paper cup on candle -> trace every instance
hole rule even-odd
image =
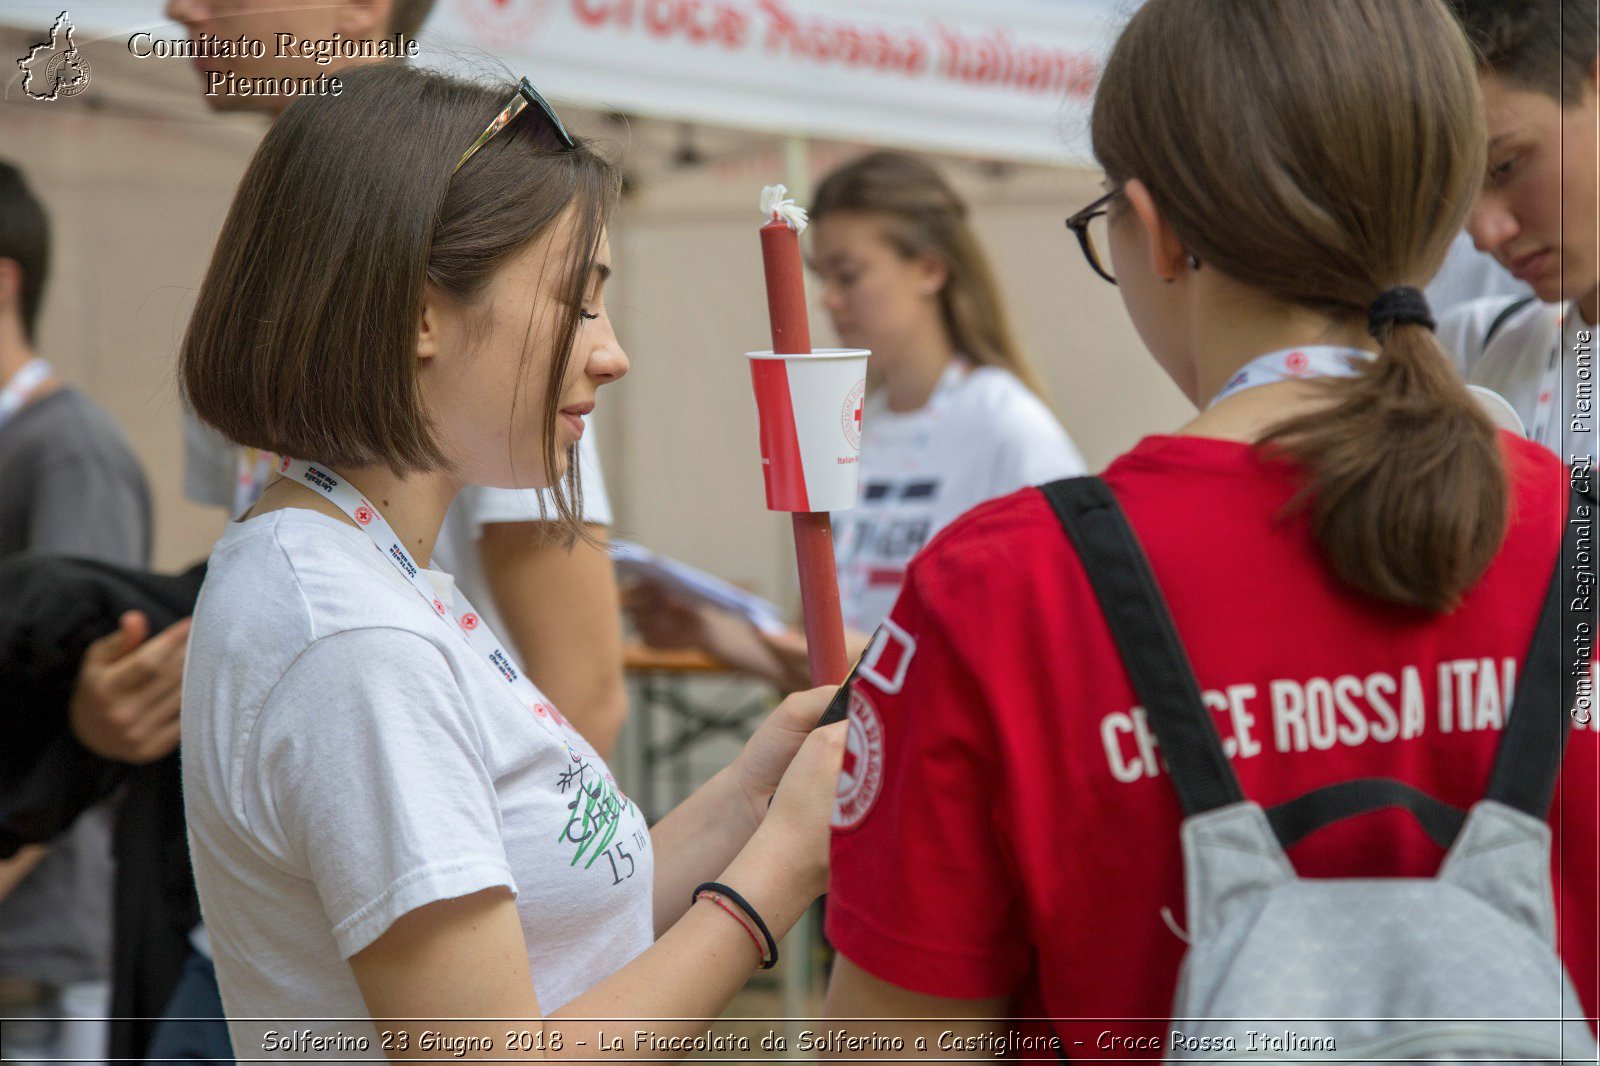
[[[808,354],[775,354],[769,351],[748,353],[758,413],[760,450],[769,509],[777,511],[830,511],[855,506],[858,491],[862,412],[868,351],[863,349],[821,349]]]

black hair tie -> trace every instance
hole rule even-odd
[[[1381,339],[1381,329],[1390,324],[1413,324],[1423,326],[1431,331],[1435,329],[1436,324],[1425,295],[1421,290],[1408,286],[1397,286],[1382,292],[1368,307],[1368,327],[1370,335]]]

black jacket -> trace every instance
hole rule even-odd
[[[188,854],[177,753],[140,768],[98,757],[82,746],[69,728],[67,709],[81,659],[90,643],[115,629],[122,612],[143,610],[154,633],[191,613],[206,569],[203,563],[178,576],[157,575],[90,560],[24,553],[0,561],[0,731],[0,858],[11,856],[24,844],[45,842],[66,829],[83,812],[125,784],[113,831],[114,885],[111,1058],[143,1058],[156,1019],[168,1001],[189,951],[188,934],[200,916]]]

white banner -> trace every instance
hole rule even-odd
[[[528,77],[551,99],[661,118],[1017,161],[1062,164],[1088,163],[1087,118],[1100,64],[1130,3],[1125,0],[440,0],[420,37],[420,63],[481,70],[497,61]],[[141,31],[182,39],[188,35],[161,15],[158,0],[6,0],[0,21],[45,30],[65,7],[83,40],[125,37]]]
[[[1106,0],[970,0],[966,3],[935,0],[442,0],[428,31],[502,59],[554,98],[672,119],[1045,164],[1088,162],[1087,117],[1101,63],[1117,26]]]

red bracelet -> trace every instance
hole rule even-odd
[[[735,920],[751,939],[758,951],[758,960],[762,963],[766,963],[766,951],[755,932],[733,907],[726,903],[719,894],[709,891],[703,891],[694,898],[696,902],[708,898]]]

